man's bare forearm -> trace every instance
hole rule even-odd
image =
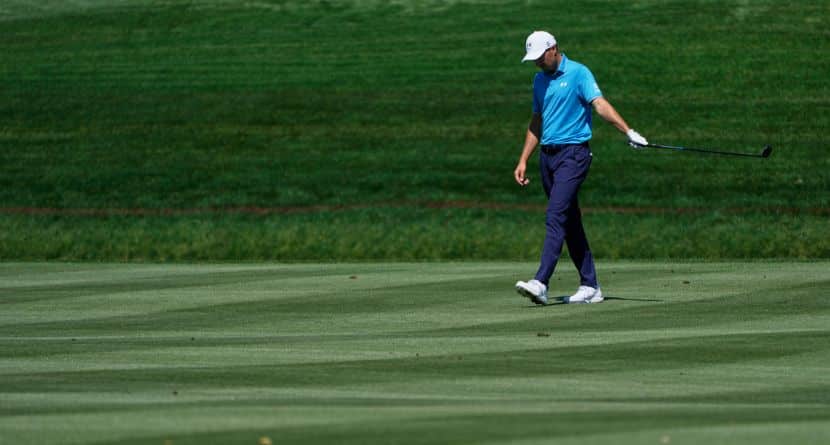
[[[521,156],[520,157],[520,162],[526,163],[538,144],[541,137],[541,116],[537,114],[534,114],[529,124]]]
[[[605,120],[611,124],[624,134],[628,132],[630,128],[624,120],[610,103],[604,97],[599,97],[592,102],[593,106],[597,113]]]
[[[527,161],[540,141],[541,129],[541,116],[538,114],[534,114],[528,127],[522,152],[520,158],[514,171],[514,177],[517,183],[522,186],[526,186],[530,180],[526,177]]]

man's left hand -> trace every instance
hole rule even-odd
[[[629,145],[635,148],[641,148],[649,144],[646,139],[633,129],[629,129],[626,134],[629,139]]]

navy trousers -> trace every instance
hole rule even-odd
[[[563,243],[567,243],[568,250],[572,260],[579,273],[581,285],[598,288],[594,262],[584,230],[577,196],[580,187],[586,178],[592,161],[592,156],[588,143],[573,145],[544,146],[540,155],[541,176],[544,190],[549,199],[546,215],[546,232],[542,252],[540,266],[535,278],[547,286],[554,271],[562,251]]]

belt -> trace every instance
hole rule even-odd
[[[541,145],[541,151],[544,153],[549,155],[557,153],[567,147],[573,146],[577,146],[587,148],[589,148],[589,145],[587,141],[579,143],[563,144],[549,144]]]

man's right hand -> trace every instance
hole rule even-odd
[[[514,177],[517,183],[521,186],[525,186],[529,184],[529,179],[525,176],[526,168],[526,163],[520,161],[514,171]]]

